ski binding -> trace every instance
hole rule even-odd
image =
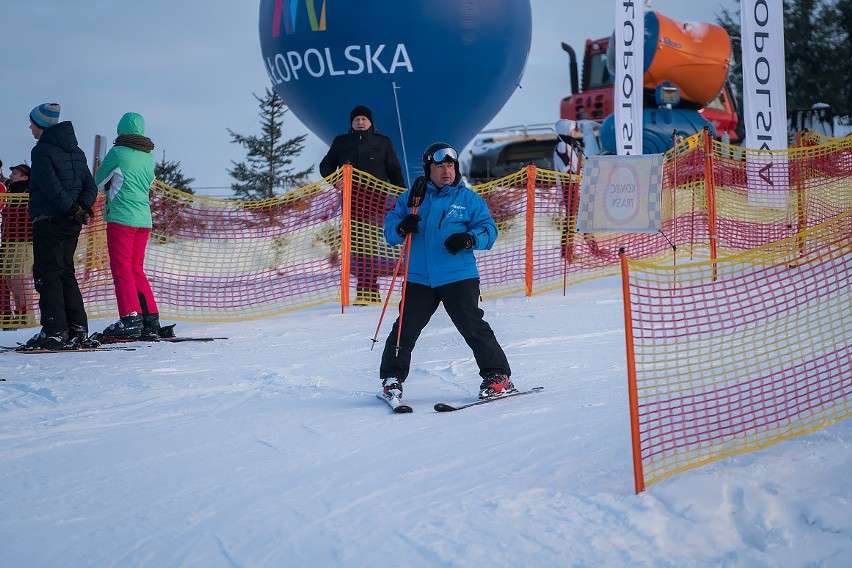
[[[394,413],[409,413],[413,412],[413,408],[408,405],[403,403],[400,398],[393,396],[387,396],[382,393],[376,393],[376,397],[381,400],[388,404]]]

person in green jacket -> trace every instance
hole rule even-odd
[[[155,146],[145,134],[145,119],[138,113],[129,112],[123,115],[117,125],[117,138],[96,173],[95,180],[99,190],[106,195],[104,218],[107,224],[107,243],[120,320],[106,328],[102,334],[112,337],[158,337],[160,327],[158,308],[143,266],[148,239],[152,228],[152,219],[149,192],[155,177],[155,159],[151,153]]]

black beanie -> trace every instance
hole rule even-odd
[[[360,105],[353,108],[350,114],[350,125],[356,116],[365,116],[372,124],[373,119],[371,110],[367,106]]]

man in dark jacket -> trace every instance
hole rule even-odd
[[[39,301],[42,330],[26,343],[26,349],[57,349],[78,347],[88,336],[88,324],[82,296],[75,276],[74,256],[82,227],[93,216],[92,208],[97,196],[97,189],[92,175],[88,168],[85,154],[79,147],[71,121],[59,122],[60,106],[55,103],[45,103],[34,108],[30,114],[30,129],[37,142],[31,153],[31,168],[29,213],[33,222],[34,284],[40,295]]]
[[[352,271],[356,279],[356,306],[381,302],[378,284],[378,278],[382,269],[382,259],[380,253],[381,225],[387,212],[392,205],[387,193],[365,183],[363,179],[355,178],[352,190]],[[390,139],[375,130],[370,109],[364,106],[357,106],[350,112],[350,129],[348,133],[337,136],[319,166],[321,175],[326,178],[345,164],[351,164],[354,169],[372,176],[383,182],[387,182],[400,187],[405,187],[401,164]]]

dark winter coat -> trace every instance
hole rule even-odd
[[[344,164],[350,164],[356,169],[369,174],[382,181],[387,181],[396,186],[405,187],[400,161],[394,149],[390,138],[376,132],[372,129],[365,131],[352,131],[335,137],[326,155],[319,164],[320,174],[326,178]]]
[[[7,204],[2,212],[3,223],[2,226],[2,240],[0,240],[0,247],[3,243],[12,242],[32,242],[32,224],[29,215],[27,202],[15,201],[7,200]],[[8,194],[26,194],[29,190],[29,179],[15,181],[9,184],[8,189]]]
[[[29,211],[31,220],[37,220],[61,216],[70,211],[75,202],[92,208],[97,196],[97,188],[88,166],[84,152],[79,148],[72,123],[65,120],[44,130],[31,152],[30,195]]]

